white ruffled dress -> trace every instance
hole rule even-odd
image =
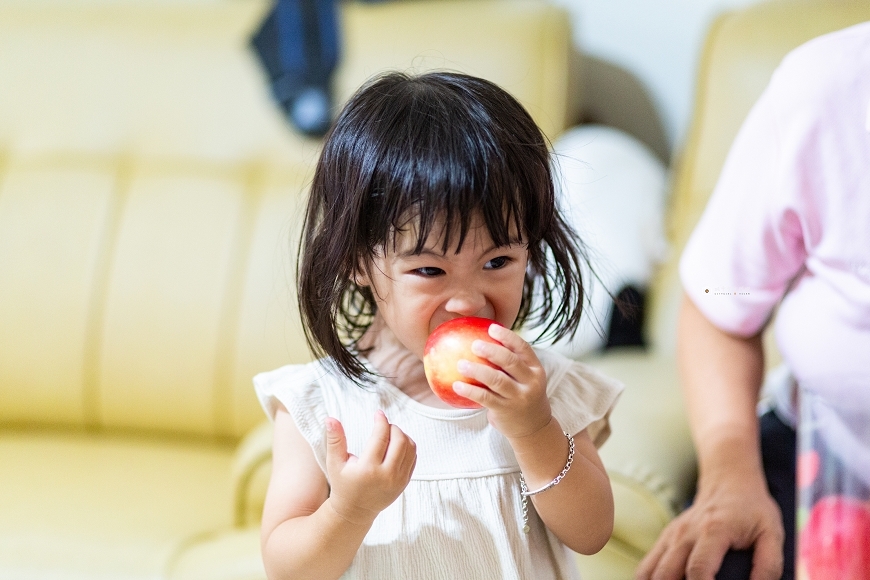
[[[349,452],[359,455],[371,433],[374,413],[379,409],[417,443],[417,463],[411,481],[401,496],[378,516],[343,579],[455,580],[459,579],[540,580],[578,578],[572,555],[543,524],[529,501],[530,534],[523,534],[518,462],[506,439],[488,423],[485,410],[439,409],[419,403],[382,378],[369,389],[360,388],[316,361],[305,365],[289,365],[254,377],[256,392],[269,417],[274,418],[279,401],[287,409],[304,438],[308,441],[321,468],[326,473],[325,419],[328,415],[341,421],[346,432]],[[609,434],[608,416],[623,386],[583,364],[547,351],[535,350],[548,375],[548,392],[554,417],[571,435],[586,429],[597,446],[602,444]]]

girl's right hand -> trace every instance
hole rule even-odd
[[[393,503],[408,485],[416,463],[416,443],[395,425],[390,424],[382,411],[378,411],[375,416],[373,433],[360,457],[348,453],[346,437],[341,423],[335,418],[326,418],[327,438],[327,450],[326,464],[330,490],[328,502],[338,515],[348,522],[358,525],[370,525],[381,511]]]

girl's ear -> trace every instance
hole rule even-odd
[[[361,260],[351,277],[352,281],[359,287],[367,287],[371,285],[370,278],[365,264]]]

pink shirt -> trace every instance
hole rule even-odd
[[[784,60],[737,135],[709,203],[681,258],[680,273],[685,291],[701,311],[722,330],[741,336],[755,335],[762,329],[781,300],[775,330],[778,347],[798,383],[834,400],[847,401],[870,408],[870,109],[870,22],[817,38],[792,51]]]

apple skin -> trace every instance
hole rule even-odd
[[[821,499],[812,507],[804,529],[800,533],[799,565],[803,567],[809,580],[870,580],[870,507],[866,502],[843,496],[829,496]]]
[[[488,329],[495,321],[478,317],[460,317],[446,322],[438,326],[430,335],[425,346],[423,363],[426,377],[432,390],[441,400],[454,407],[469,409],[479,409],[481,405],[455,393],[452,386],[455,381],[461,381],[480,387],[487,388],[483,384],[460,374],[457,368],[458,361],[462,359],[486,365],[494,368],[498,367],[472,353],[471,345],[474,340],[481,340],[497,344],[501,344],[489,336]]]

